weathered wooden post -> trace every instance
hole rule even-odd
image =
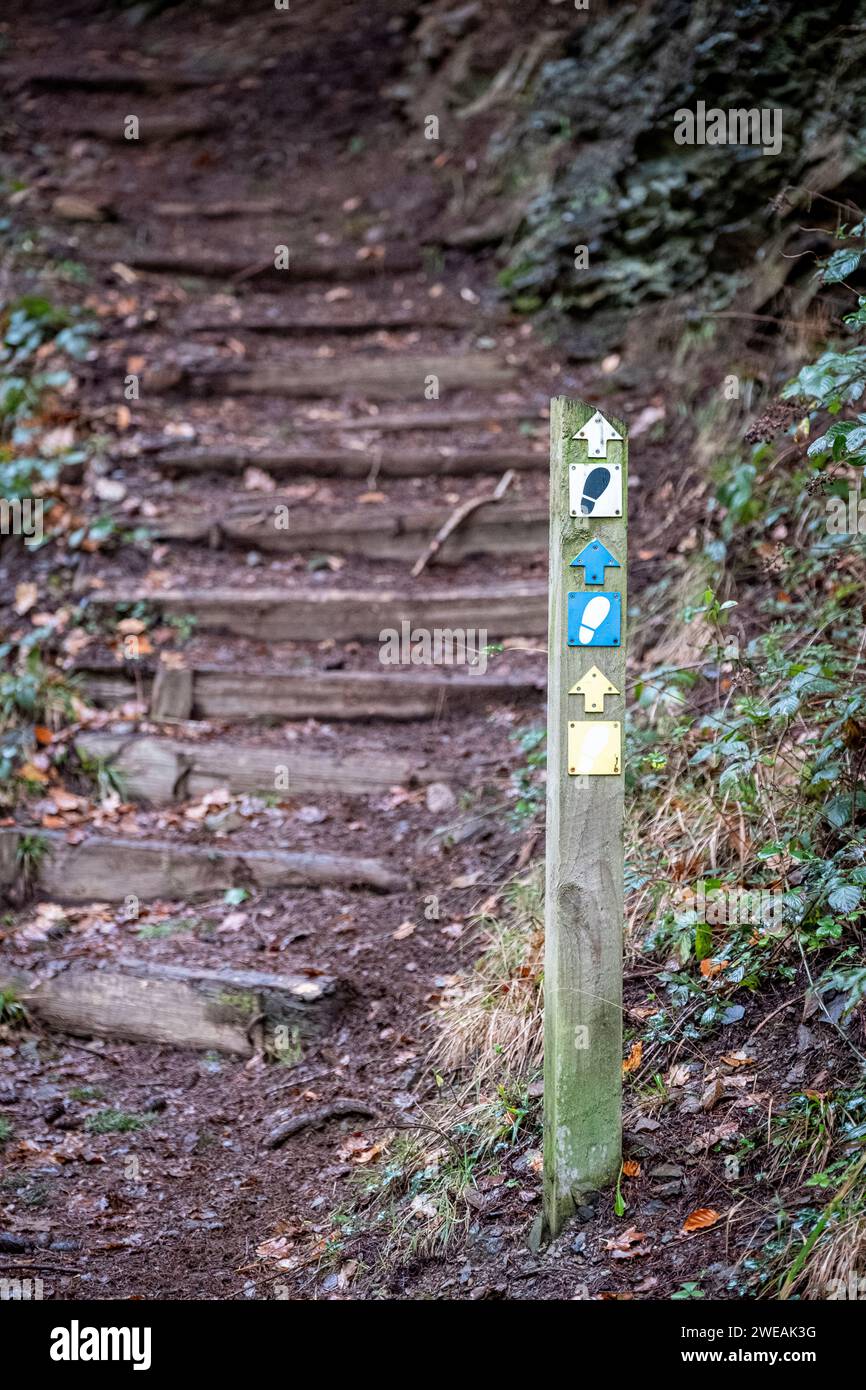
[[[557,397],[551,409],[550,572],[546,887],[544,1145],[544,1213],[549,1234],[556,1235],[583,1195],[616,1178],[621,1157],[624,713],[626,683],[627,487],[626,425],[581,402]]]

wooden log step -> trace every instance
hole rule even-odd
[[[384,452],[373,446],[363,449],[248,451],[226,447],[159,451],[154,460],[163,471],[181,473],[242,471],[251,465],[278,476],[331,476],[365,479],[373,470],[379,477],[422,477],[500,473],[510,468],[516,471],[545,471],[549,467],[547,454],[514,447],[499,448],[494,445],[490,448],[418,449]]]
[[[303,1039],[318,1036],[334,1023],[347,1002],[348,992],[339,980],[327,975],[273,975],[260,972],[186,967],[120,957],[105,970],[88,970],[77,966],[48,978],[25,972],[0,971],[0,990],[10,990],[41,1023],[76,1036],[117,1038],[194,1049],[213,1050],[243,1057],[252,1056],[256,1039],[277,1056]]]
[[[185,332],[207,332],[229,336],[244,332],[292,336],[305,333],[336,334],[360,334],[381,331],[428,331],[432,327],[457,330],[477,328],[477,321],[453,312],[435,310],[424,305],[422,309],[405,310],[373,305],[351,316],[336,307],[327,313],[250,315],[234,318],[191,318],[182,323]]]
[[[117,115],[84,117],[72,121],[72,127],[77,136],[87,136],[110,142],[121,142],[126,145],[141,143],[169,142],[178,139],[208,135],[224,127],[225,122],[212,115],[186,116],[143,114],[139,119],[138,135],[136,141],[127,138],[125,125],[126,115],[119,109]]]
[[[502,421],[519,421],[548,430],[550,420],[529,403],[518,407],[498,404],[484,411],[476,409],[455,410],[379,412],[352,417],[336,418],[330,417],[313,419],[295,418],[292,428],[297,432],[327,432],[341,433],[358,430],[368,432],[403,432],[437,430],[452,431],[461,427],[484,428],[498,435]]]
[[[298,515],[292,509],[289,527],[278,526],[277,499],[258,497],[223,513],[170,514],[165,520],[148,523],[151,534],[160,539],[213,544],[222,541],[267,552],[286,553],[308,552],[347,553],[380,559],[415,561],[448,516],[447,509],[430,507],[405,510],[370,508],[343,512]],[[436,553],[436,563],[456,564],[473,555],[544,554],[548,541],[548,507],[519,503],[491,502],[477,508]]]
[[[76,738],[76,749],[92,759],[99,759],[121,775],[124,797],[159,804],[196,797],[217,787],[226,785],[233,794],[273,794],[278,785],[285,796],[326,792],[356,795],[379,793],[393,786],[421,785],[447,780],[448,769],[432,767],[422,759],[383,751],[353,752],[340,746],[332,753],[297,749],[292,745],[256,745],[219,739],[207,742],[138,734],[117,735],[85,733]]]
[[[171,842],[94,835],[73,846],[67,843],[64,833],[41,830],[27,833],[45,844],[45,852],[35,867],[41,892],[60,902],[121,901],[131,895],[144,902],[154,899],[180,900],[213,896],[231,887],[242,886],[251,889],[334,886],[363,887],[389,892],[406,887],[406,875],[395,873],[379,860],[338,854],[268,850],[233,850]],[[14,828],[0,829],[0,886],[13,884],[19,876],[21,831]]]
[[[315,718],[323,721],[379,719],[393,721],[425,720],[452,713],[484,709],[493,702],[515,703],[538,698],[545,688],[544,677],[499,677],[487,674],[449,675],[441,670],[428,674],[412,671],[393,673],[337,671],[260,674],[215,668],[198,668],[189,673],[192,679],[191,697],[155,712],[152,701],[153,678],[145,673],[137,682],[129,666],[104,668],[79,668],[76,673],[90,702],[110,709],[141,696],[150,703],[153,718],[196,718],[240,722],[256,720],[288,721]]]
[[[381,589],[347,590],[221,589],[142,591],[132,594],[102,590],[89,595],[88,606],[114,614],[116,605],[142,599],[165,615],[191,615],[202,630],[222,631],[263,641],[377,640],[384,629],[400,632],[403,621],[418,629],[471,630],[478,636],[542,635],[547,632],[547,584],[543,581],[510,581],[493,588],[431,589],[409,596]]]
[[[290,269],[277,270],[273,263],[273,252],[259,263],[238,257],[190,252],[173,252],[131,253],[125,262],[133,269],[144,272],[241,281],[245,283],[266,284],[271,288],[293,289],[299,281],[323,280],[354,281],[378,276],[386,273],[403,274],[417,271],[422,265],[417,247],[392,246],[380,248],[382,255],[354,256],[347,252],[335,253],[290,248]]]
[[[487,351],[453,356],[359,355],[340,359],[289,359],[276,363],[266,362],[229,370],[190,371],[183,374],[182,385],[196,393],[228,396],[250,394],[300,398],[359,396],[374,399],[404,399],[413,395],[423,401],[429,380],[435,377],[441,393],[462,389],[491,390],[507,386],[515,379],[515,369]]]
[[[213,220],[224,219],[240,216],[261,216],[285,214],[288,205],[286,199],[251,199],[246,200],[242,199],[227,201],[206,202],[198,201],[173,201],[159,202],[153,205],[153,212],[158,216],[175,219],[206,219]],[[292,212],[296,217],[299,209],[293,200],[292,205]]]
[[[150,71],[117,68],[100,72],[81,69],[50,69],[22,75],[15,68],[7,67],[2,70],[2,81],[20,81],[30,87],[59,91],[63,90],[139,92],[178,90],[211,86],[231,78],[234,74],[170,69],[160,66]]]

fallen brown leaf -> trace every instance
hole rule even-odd
[[[756,1058],[739,1051],[723,1055],[720,1060],[727,1066],[735,1068],[754,1065],[756,1064]]]
[[[713,978],[726,969],[729,963],[727,960],[720,960],[713,958],[705,958],[700,965],[700,973],[705,978]]]
[[[248,466],[245,470],[243,476],[243,483],[245,490],[273,493],[276,489],[276,483],[272,476],[257,466]]]
[[[633,1225],[619,1235],[612,1238],[605,1243],[604,1249],[612,1251],[615,1250],[627,1250],[632,1246],[647,1239],[645,1233],[639,1232]]]
[[[48,779],[47,775],[32,763],[28,761],[23,763],[18,770],[18,774],[21,779],[29,782],[46,783]]]
[[[36,604],[38,596],[38,589],[36,584],[32,582],[20,582],[15,589],[15,611],[19,616],[23,616]]]
[[[704,1152],[723,1140],[733,1137],[738,1131],[737,1122],[725,1121],[689,1143],[685,1148],[685,1153],[694,1154]]]
[[[635,1292],[647,1292],[657,1286],[658,1282],[658,1277],[650,1275],[645,1278],[641,1283],[635,1286]]]
[[[707,1229],[715,1225],[721,1218],[721,1214],[713,1209],[709,1208],[698,1208],[691,1212],[683,1224],[682,1231],[686,1233]]]
[[[642,1060],[642,1050],[643,1046],[642,1042],[638,1041],[633,1044],[627,1058],[622,1062],[622,1074],[626,1075],[637,1069],[640,1065]]]
[[[706,1111],[710,1110],[723,1098],[724,1092],[724,1085],[721,1079],[716,1078],[707,1086],[702,1095],[701,1100],[701,1106]]]

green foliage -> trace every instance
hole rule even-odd
[[[531,726],[520,730],[511,735],[512,740],[517,743],[525,756],[519,767],[513,772],[511,780],[511,795],[514,800],[509,813],[512,824],[518,828],[535,818],[541,811],[544,805],[545,789],[543,774],[547,759],[546,742],[546,730],[541,726]]]
[[[97,1101],[104,1098],[104,1093],[100,1087],[96,1086],[75,1086],[70,1089],[68,1095],[70,1100],[81,1102]]]
[[[855,247],[838,250],[834,253],[825,264],[821,277],[822,281],[827,284],[835,284],[843,281],[856,272],[860,265],[863,254],[861,249]]]
[[[786,468],[777,467],[775,448],[760,443],[745,460],[737,451],[719,456],[712,533],[696,568],[705,581],[701,596],[684,606],[683,620],[706,631],[703,659],[693,672],[641,678],[629,736],[631,786],[650,814],[665,789],[691,825],[683,891],[665,873],[670,858],[634,832],[629,885],[643,892],[649,883],[655,914],[644,942],[665,961],[659,979],[669,1002],[648,1021],[649,1038],[664,1043],[737,1022],[748,1006],[748,997],[769,983],[792,982],[802,973],[820,1001],[841,993],[843,1022],[866,997],[862,952],[866,888],[866,684],[862,676],[862,595],[866,574],[866,547],[859,536],[832,536],[813,496],[835,469],[866,463],[866,415],[834,420],[846,401],[858,399],[866,386],[866,345],[845,353],[829,347],[785,390],[789,398],[805,397],[814,418],[828,421],[807,452],[786,448]],[[776,896],[769,917],[713,916],[697,902],[696,880],[705,879],[705,897],[727,895],[727,901],[771,886]],[[732,589],[748,598],[747,624],[759,633],[747,644],[726,635],[737,614]],[[779,545],[772,575],[760,578],[771,527],[793,540]],[[748,863],[718,842],[734,825],[748,851]],[[819,270],[823,282],[834,285],[844,279],[839,252]],[[863,226],[846,235],[863,251]],[[862,333],[861,315],[848,329]]]
[[[13,1171],[0,1179],[0,1192],[11,1195],[19,1203],[28,1208],[37,1209],[45,1205],[50,1195],[49,1185],[45,1180],[22,1171]]]
[[[145,1128],[152,1120],[153,1116],[142,1116],[112,1108],[108,1108],[88,1117],[85,1121],[85,1128],[88,1132],[96,1134],[123,1133],[134,1132]]]
[[[157,923],[143,924],[138,930],[137,935],[139,940],[154,940],[169,939],[179,934],[195,931],[199,925],[199,920],[195,918],[179,918]]]
[[[845,351],[830,346],[815,362],[804,365],[782,393],[786,399],[804,400],[812,411],[826,411],[835,416],[846,406],[859,401],[866,390],[866,343],[859,343]],[[810,457],[820,462],[830,459],[861,468],[866,462],[866,415],[859,415],[856,419],[835,421],[811,445],[808,452]],[[819,270],[819,280],[831,286],[845,280],[858,268],[866,251],[866,222],[861,222],[846,235],[856,244],[834,253]],[[850,332],[858,334],[866,327],[866,300],[860,295],[857,310],[846,316],[845,322]]]
[[[36,834],[24,834],[19,837],[16,853],[16,858],[20,873],[26,877],[35,877],[47,854],[49,847],[47,841],[42,837]]]
[[[178,640],[181,644],[185,643],[194,635],[198,621],[197,617],[192,614],[170,614],[165,617],[165,623],[176,630]]]
[[[811,408],[822,408],[837,414],[843,405],[852,403],[860,399],[866,385],[866,346],[857,346],[846,353],[830,349],[821,355],[816,362],[803,367],[794,380],[784,389],[783,396],[788,399],[803,399],[810,403]]]
[[[38,496],[43,497],[44,516],[50,511],[52,499],[43,495],[57,482],[60,475],[62,459],[58,458],[45,459],[31,456],[21,456],[5,458],[0,451],[0,496],[9,501],[21,500]],[[77,454],[65,456],[65,462],[82,456]]]
[[[114,794],[122,800],[126,800],[126,782],[122,771],[109,759],[103,757],[91,755],[79,747],[76,751],[76,757],[82,774],[92,784],[95,794],[100,801]]]
[[[71,311],[57,307],[45,297],[31,294],[0,305],[0,496],[8,502],[39,498],[42,505],[42,531],[28,539],[28,547],[36,549],[50,537],[53,500],[51,494],[60,480],[63,466],[84,461],[84,451],[68,449],[50,457],[42,457],[33,446],[46,393],[62,389],[71,380],[63,359],[81,359],[85,354],[94,325],[79,319]]]
[[[14,988],[8,986],[0,990],[0,1024],[15,1026],[25,1023],[27,1015],[25,1007],[20,1001]]]
[[[74,679],[46,664],[38,646],[42,631],[35,628],[17,647],[10,643],[0,644],[0,660],[5,660],[7,667],[0,675],[0,804],[13,804],[17,793],[14,777],[19,764],[28,756],[33,745],[35,725],[52,726],[61,719],[72,719],[77,686]]]
[[[696,337],[706,327],[701,318],[728,307],[744,284],[759,282],[767,270],[759,255],[787,222],[793,236],[804,215],[793,191],[804,182],[804,171],[833,138],[858,163],[858,61],[840,62],[840,44],[832,26],[846,24],[844,6],[799,0],[752,0],[732,8],[717,0],[671,0],[665,7],[608,5],[587,25],[572,26],[564,51],[550,55],[520,103],[515,121],[491,138],[488,156],[500,190],[510,186],[520,219],[505,247],[509,260],[500,280],[510,300],[543,300],[547,314],[568,316],[564,335],[577,356],[593,359],[623,341],[638,314],[663,302],[688,303]],[[755,106],[743,53],[760,50],[761,107],[784,109],[784,140],[778,154],[764,159],[756,149],[675,144],[673,112],[694,108],[696,92],[708,95],[708,105],[726,110]],[[845,281],[856,268],[856,253],[846,241],[824,268],[828,283]],[[672,63],[669,34],[687,28],[689,41]],[[575,271],[575,244],[588,246],[589,265]],[[793,193],[788,207],[781,207],[777,190],[787,185]]]
[[[12,657],[15,667],[0,674],[0,733],[22,719],[32,723],[47,723],[56,713],[71,715],[74,686],[44,664],[38,646],[32,643],[23,643],[16,649],[10,644],[0,645],[0,658]]]
[[[783,1113],[773,1118],[770,1146],[782,1150],[787,1159],[802,1155],[826,1155],[834,1143],[846,1146],[866,1140],[866,1092],[861,1088],[839,1090],[826,1095],[801,1093],[790,1097]],[[819,1178],[812,1185],[824,1187],[830,1184],[823,1159],[821,1165],[813,1177]]]
[[[43,395],[48,389],[59,389],[67,383],[69,376],[65,370],[43,371],[37,364],[47,346],[58,354],[81,360],[86,352],[93,325],[77,320],[66,310],[56,307],[46,298],[36,295],[27,295],[0,307],[0,435],[13,429],[15,425],[37,412]]]
[[[855,668],[860,618],[846,606],[829,601],[827,609],[837,642],[813,642],[804,660],[801,645],[790,638],[798,623],[779,624],[749,645],[740,665],[751,677],[749,692],[735,697],[725,709],[695,719],[677,761],[669,771],[681,796],[715,807],[732,802],[755,849],[748,880],[753,896],[783,868],[789,882],[774,898],[769,921],[749,912],[745,921],[723,919],[718,927],[704,921],[692,896],[658,914],[647,938],[647,947],[680,964],[660,975],[676,1011],[689,1010],[686,1034],[737,1021],[735,993],[758,990],[768,978],[792,978],[796,967],[780,950],[780,940],[820,959],[819,988],[843,990],[848,1013],[866,993],[866,974],[855,960],[839,959],[838,949],[857,952],[866,884],[866,848],[860,827],[866,796],[860,782],[866,726],[866,688]],[[728,873],[704,878],[705,902],[723,895],[736,904],[742,889],[742,868],[732,866]],[[724,955],[725,969],[707,980],[692,970],[699,961]],[[669,1025],[665,1014],[656,1019],[653,1031],[664,1037]],[[822,955],[830,946],[837,950],[831,966]]]

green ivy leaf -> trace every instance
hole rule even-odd
[[[860,888],[852,884],[846,884],[835,889],[828,897],[828,904],[832,910],[841,913],[847,913],[856,909],[861,901],[862,893]]]
[[[838,283],[846,279],[858,269],[863,252],[854,248],[836,250],[822,268],[820,279],[826,284]]]

